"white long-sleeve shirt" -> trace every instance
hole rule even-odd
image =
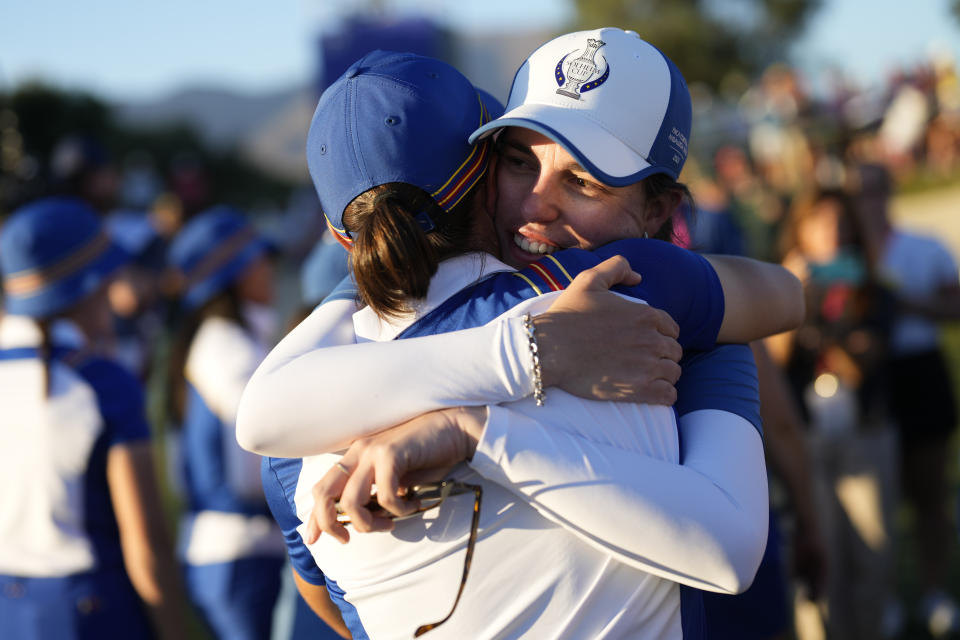
[[[643,417],[633,413],[639,406],[584,401],[551,389],[549,406],[538,410],[528,400],[493,409],[471,465],[488,481],[483,514],[494,513],[480,525],[484,531],[503,529],[502,514],[538,523],[527,563],[513,562],[517,576],[548,575],[530,588],[529,599],[555,579],[551,592],[591,575],[589,592],[598,597],[615,584],[613,592],[601,598],[614,608],[598,607],[593,596],[576,604],[562,597],[551,603],[578,610],[595,623],[617,619],[626,625],[608,637],[623,637],[625,629],[673,629],[663,637],[680,637],[680,591],[672,580],[713,590],[739,591],[748,585],[762,552],[766,529],[766,488],[760,436],[749,422],[726,411],[694,411],[683,418],[684,466],[679,464],[679,446],[672,420],[659,421],[654,417],[662,407]],[[377,562],[375,572],[363,558],[394,557],[388,550],[397,532],[386,535],[388,549],[365,547],[383,536],[358,536],[344,549],[321,538],[312,556],[349,602],[356,604],[365,626],[381,619],[376,607],[409,611],[426,621],[431,615],[415,606],[439,577],[432,572],[457,572],[440,560],[451,555],[451,548],[424,550],[428,559],[416,554],[417,588],[406,591],[413,601],[365,597],[383,591],[395,579],[407,584],[412,576],[409,562]],[[415,375],[407,363],[405,375],[393,379],[399,394],[408,400],[414,415],[425,410],[416,402],[437,402],[432,385],[423,382],[451,351],[425,352],[432,339],[409,339],[388,344],[397,345],[419,341]],[[306,459],[293,479],[282,465],[266,475],[281,481],[278,491],[302,518],[310,508],[309,486],[338,459],[329,455]],[[423,317],[452,292],[483,274],[507,268],[488,257],[485,269],[469,268],[469,258],[445,263],[434,280],[428,299],[407,322]],[[548,540],[541,529],[557,527],[558,548],[573,548],[586,564],[565,560],[563,576],[529,564],[551,555],[536,552]],[[502,389],[523,379],[508,366],[486,381],[484,363],[477,368],[453,351],[467,388],[491,384]],[[354,325],[358,335],[386,340],[403,328],[403,321],[376,331],[369,315],[360,312]],[[643,597],[614,580],[599,578],[596,561],[608,567],[611,560],[632,575],[630,584],[642,585]],[[494,559],[524,543],[512,533],[482,539]],[[618,606],[628,607],[623,595],[661,603],[655,613],[641,614],[649,608],[629,603],[632,618],[610,617]],[[521,619],[530,615],[529,602],[519,597],[508,610]],[[365,413],[372,400],[341,398],[358,413]],[[547,295],[526,304],[534,314],[550,305]],[[298,329],[297,340],[310,340],[306,328],[330,318],[316,318]],[[493,323],[501,337],[512,330],[513,320]],[[518,333],[515,353],[526,355],[525,335]],[[498,562],[487,579],[501,580],[504,568]],[[444,542],[461,549],[466,540],[462,535]],[[442,393],[456,394],[445,375]],[[356,437],[345,430],[330,439]],[[521,314],[528,308],[520,304],[509,315]],[[577,636],[584,628],[570,626],[567,630]],[[494,603],[482,602],[487,615]],[[465,598],[475,580],[472,572]],[[357,572],[371,582],[357,581]],[[475,570],[483,547],[478,547]]]

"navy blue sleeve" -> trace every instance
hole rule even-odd
[[[748,346],[740,344],[722,345],[707,351],[691,352],[680,361],[682,373],[677,385],[678,398],[675,407],[679,417],[698,410],[711,409],[726,411],[740,416],[753,424],[762,437],[763,433],[760,410],[758,374],[752,352]]]
[[[686,349],[709,349],[714,346],[724,315],[724,295],[718,276],[707,260],[698,254],[663,241],[648,239],[629,239],[613,242],[593,251],[602,260],[618,254],[628,259],[634,271],[640,273],[643,278],[641,284],[631,287],[616,286],[612,290],[644,300],[652,306],[668,313],[680,326],[680,344]]]
[[[301,522],[295,511],[294,497],[302,463],[300,458],[277,458],[263,457],[261,463],[261,478],[265,496],[272,515],[282,530],[291,564],[298,574],[307,582],[314,585],[325,585],[325,580],[322,572],[316,564],[297,529]]]
[[[151,439],[151,431],[146,418],[144,393],[140,381],[129,371],[117,363],[101,358],[91,357],[76,365],[75,369],[79,374],[93,389],[97,397],[98,406],[107,428],[105,432],[108,446],[130,442]]]

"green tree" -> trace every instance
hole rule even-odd
[[[821,6],[823,0],[576,0],[579,28],[595,28],[599,26],[616,26],[637,31],[642,37],[664,51],[682,70],[688,82],[703,82],[716,89],[731,72],[753,76],[772,62],[783,59],[790,42],[801,33],[811,15]]]

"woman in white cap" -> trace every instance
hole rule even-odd
[[[3,397],[0,424],[0,480],[6,490],[0,502],[0,637],[23,639],[184,637],[180,587],[163,521],[142,388],[134,376],[93,347],[112,330],[105,290],[107,281],[127,258],[109,239],[94,212],[79,199],[51,198],[30,203],[13,213],[0,231],[0,267],[3,276],[4,314],[0,319],[0,393]]]
[[[279,591],[284,548],[279,530],[270,519],[259,480],[259,457],[242,450],[235,441],[234,429],[237,406],[244,385],[269,348],[273,327],[265,321],[272,298],[272,271],[267,242],[241,214],[224,206],[197,214],[177,235],[169,248],[169,262],[182,281],[181,308],[184,312],[171,354],[168,395],[175,420],[179,425],[179,459],[186,510],[180,530],[179,553],[184,564],[189,595],[216,637],[233,640],[269,637],[274,604]]]
[[[751,401],[749,370],[729,386],[729,403],[709,412],[692,407],[690,429],[708,437],[688,444],[687,467],[681,467],[674,414],[668,407],[586,402],[558,392],[544,409],[531,319],[555,298],[538,295],[571,284],[571,275],[623,251],[639,262],[650,287],[630,291],[663,304],[680,320],[680,343],[692,348],[711,348],[725,319],[719,279],[704,259],[660,241],[628,240],[593,253],[573,249],[517,273],[491,256],[493,232],[483,210],[486,143],[470,146],[464,138],[485,120],[485,110],[470,83],[448,65],[408,54],[376,52],[361,59],[321,97],[308,142],[311,169],[330,225],[352,244],[351,262],[365,308],[352,317],[360,340],[388,340],[482,324],[506,315],[499,331],[519,329],[518,368],[533,366],[534,397],[497,410],[496,420],[523,441],[516,450],[525,460],[504,470],[490,442],[477,465],[486,409],[452,411],[444,436],[455,453],[450,459],[430,453],[405,468],[415,470],[434,461],[443,466],[473,454],[475,468],[457,467],[450,481],[436,488],[441,498],[456,490],[476,490],[472,526],[466,497],[443,503],[435,519],[418,517],[396,523],[365,508],[375,473],[381,502],[396,514],[408,514],[416,505],[390,498],[400,477],[386,478],[371,464],[360,470],[352,453],[270,461],[262,475],[273,512],[284,528],[293,561],[302,579],[328,585],[352,631],[375,637],[400,637],[455,607],[437,635],[455,637],[571,636],[576,637],[697,636],[696,592],[682,585],[737,592],[748,584],[762,552],[766,529],[766,487],[758,423],[724,410],[735,403],[745,415],[756,414],[755,373]],[[312,481],[339,477],[345,511],[357,531],[393,531],[389,534],[353,536],[344,548],[327,535],[316,540],[304,523],[313,506]],[[385,388],[365,386],[367,401],[352,408],[357,413],[384,413],[378,398],[419,389],[431,371],[412,368]],[[313,386],[324,375],[294,357],[290,362]],[[276,390],[295,412],[303,409],[298,391]],[[715,368],[684,371],[704,389]],[[629,268],[605,261],[600,272],[629,277]],[[465,546],[467,560],[458,592],[454,578]],[[723,420],[737,422],[735,438],[724,435]],[[509,474],[523,466],[529,480],[519,483]],[[474,541],[478,549],[469,582],[466,578]],[[325,529],[341,540],[348,537],[342,526]],[[721,437],[711,439],[706,421],[713,420]],[[333,501],[318,504],[320,512],[332,513]],[[337,443],[343,432],[317,435]],[[697,293],[670,285],[677,278]],[[440,626],[435,622],[418,628],[421,633]],[[539,429],[537,415],[552,428]]]

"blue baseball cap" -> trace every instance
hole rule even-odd
[[[468,141],[470,133],[503,111],[489,93],[481,97],[468,79],[446,62],[410,53],[378,51],[367,54],[355,63],[322,94],[311,123],[306,146],[307,163],[328,225],[344,244],[352,242],[342,220],[344,209],[359,195],[378,185],[394,182],[411,184],[429,193],[443,210],[450,211],[485,173],[489,155],[489,144],[474,145]],[[422,228],[429,232],[436,224],[425,212],[417,218]]]
[[[44,198],[26,205],[14,212],[0,231],[0,271],[3,279],[4,307],[9,314],[47,318],[67,309],[96,291],[114,271],[129,260],[129,255],[112,241],[94,210],[82,200],[67,197]]]
[[[230,286],[256,258],[271,251],[273,247],[238,211],[226,206],[218,206],[195,215],[175,237],[169,249],[168,263],[180,273],[183,280],[182,305],[189,310],[196,309]]]
[[[562,35],[544,44],[528,57],[515,75],[505,112],[502,116],[473,132],[471,141],[480,140],[505,127],[515,126],[534,130],[557,142],[597,179],[611,186],[627,186],[655,173],[664,173],[677,180],[687,157],[692,119],[692,103],[686,83],[677,66],[660,51],[634,32],[615,28],[602,28]]]

